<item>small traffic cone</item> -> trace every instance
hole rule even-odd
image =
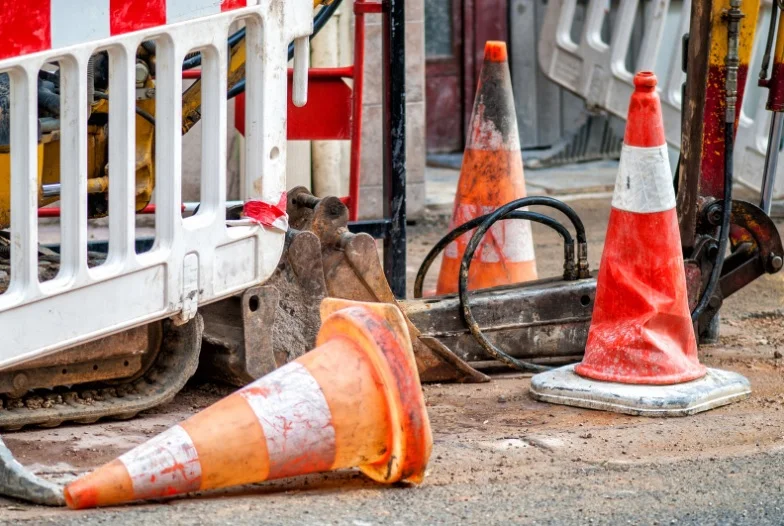
[[[480,75],[450,226],[450,230],[470,220],[493,211],[501,205],[526,196],[523,168],[506,46],[504,42],[488,41],[485,47],[484,63]],[[496,222],[485,236],[476,253],[469,272],[468,289],[478,289],[537,279],[536,264],[530,222],[518,220],[507,220]],[[473,229],[451,243],[444,251],[436,294],[457,293],[459,268],[467,244],[473,233]]]
[[[655,76],[652,72],[640,72],[634,78],[635,90],[631,98],[622,152],[599,274],[591,325],[582,363],[537,375],[532,379],[531,390],[535,398],[550,402],[636,414],[663,416],[691,414],[747,397],[750,392],[748,380],[736,373],[707,369],[699,363],[694,329],[690,314],[673,185]]]
[[[269,374],[66,487],[65,499],[73,510],[265,481],[272,479],[358,466],[367,475],[378,482],[391,483],[403,480],[416,483],[422,481],[432,446],[431,431],[404,317],[395,306],[326,299],[321,308],[323,323],[314,350]]]

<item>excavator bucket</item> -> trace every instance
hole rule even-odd
[[[353,234],[348,229],[348,208],[336,197],[317,198],[301,186],[289,191],[287,208],[290,226],[283,256],[273,277],[263,285],[249,289],[239,295],[208,306],[201,310],[205,322],[200,370],[203,375],[239,386],[244,385],[297,358],[313,347],[320,324],[319,305],[324,297],[391,304],[400,309],[384,275],[375,240],[367,234]],[[485,382],[490,378],[474,369],[434,338],[424,338],[401,309],[407,322],[421,379],[425,382],[457,381],[462,382]]]

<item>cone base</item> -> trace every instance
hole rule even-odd
[[[557,404],[643,416],[656,417],[687,416],[725,405],[748,398],[751,392],[750,383],[746,378],[737,373],[715,369],[707,369],[707,373],[702,378],[685,383],[670,385],[633,385],[593,380],[582,377],[575,373],[575,364],[535,375],[531,382],[531,395],[537,400]]]

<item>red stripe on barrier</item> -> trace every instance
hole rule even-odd
[[[241,8],[247,6],[247,0],[221,0],[221,11],[223,12]]]
[[[112,35],[121,34],[166,24],[166,0],[110,0],[110,31]]]
[[[50,0],[44,0],[36,2],[24,2],[17,0],[0,0],[0,59],[18,56],[45,50],[51,48],[51,13]]]

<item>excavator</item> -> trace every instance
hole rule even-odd
[[[586,341],[596,283],[587,263],[588,244],[582,222],[570,207],[552,198],[532,198],[500,213],[488,214],[447,234],[426,257],[416,279],[414,299],[396,298],[385,278],[373,237],[349,232],[347,207],[336,197],[316,197],[304,188],[293,188],[286,194],[289,223],[282,259],[270,280],[199,309],[199,317],[184,324],[172,319],[155,321],[54,353],[0,369],[0,431],[12,431],[28,426],[54,427],[65,422],[91,423],[103,418],[128,418],[172,399],[198,369],[202,375],[241,386],[302,355],[313,346],[319,325],[318,310],[322,298],[331,297],[395,304],[406,316],[422,381],[489,382],[486,372],[502,366],[531,371],[580,359]],[[685,45],[681,154],[674,181],[694,327],[701,341],[717,339],[719,310],[724,299],[761,276],[781,270],[784,254],[780,236],[770,216],[770,194],[775,182],[778,142],[770,141],[760,204],[733,199],[733,146],[760,9],[759,2],[732,0],[693,0]],[[576,235],[564,234],[564,277],[469,292],[462,283],[458,295],[422,298],[423,277],[442,248],[472,228],[485,233],[494,222],[508,217],[536,220],[533,215],[514,211],[522,206],[548,206],[564,212]],[[108,167],[109,65],[106,53],[96,53],[89,62],[87,213],[91,219],[107,216],[110,175]],[[155,186],[154,136],[156,128],[156,42],[147,40],[138,47],[136,58],[136,209],[140,214],[150,207]],[[39,160],[39,206],[43,209],[60,200],[60,81],[57,63],[43,67],[38,78]],[[784,6],[775,0],[760,82],[770,90],[769,107],[780,142],[784,89]],[[0,444],[0,492],[49,504],[60,503],[51,488],[22,469]],[[9,75],[0,74],[0,229],[9,227],[10,219]],[[245,90],[245,29],[239,28],[228,38],[228,98]],[[186,135],[201,118],[201,80],[197,80],[182,93],[181,129]],[[43,280],[57,273],[60,255],[56,246],[39,246],[39,276]],[[0,230],[0,292],[8,286],[10,237]],[[315,1],[314,35],[342,3]],[[202,56],[198,52],[185,57],[183,71],[200,67]],[[242,206],[226,207],[226,221],[242,220]],[[91,247],[87,258],[98,265],[106,258],[106,251]],[[143,252],[145,240],[136,240]]]

